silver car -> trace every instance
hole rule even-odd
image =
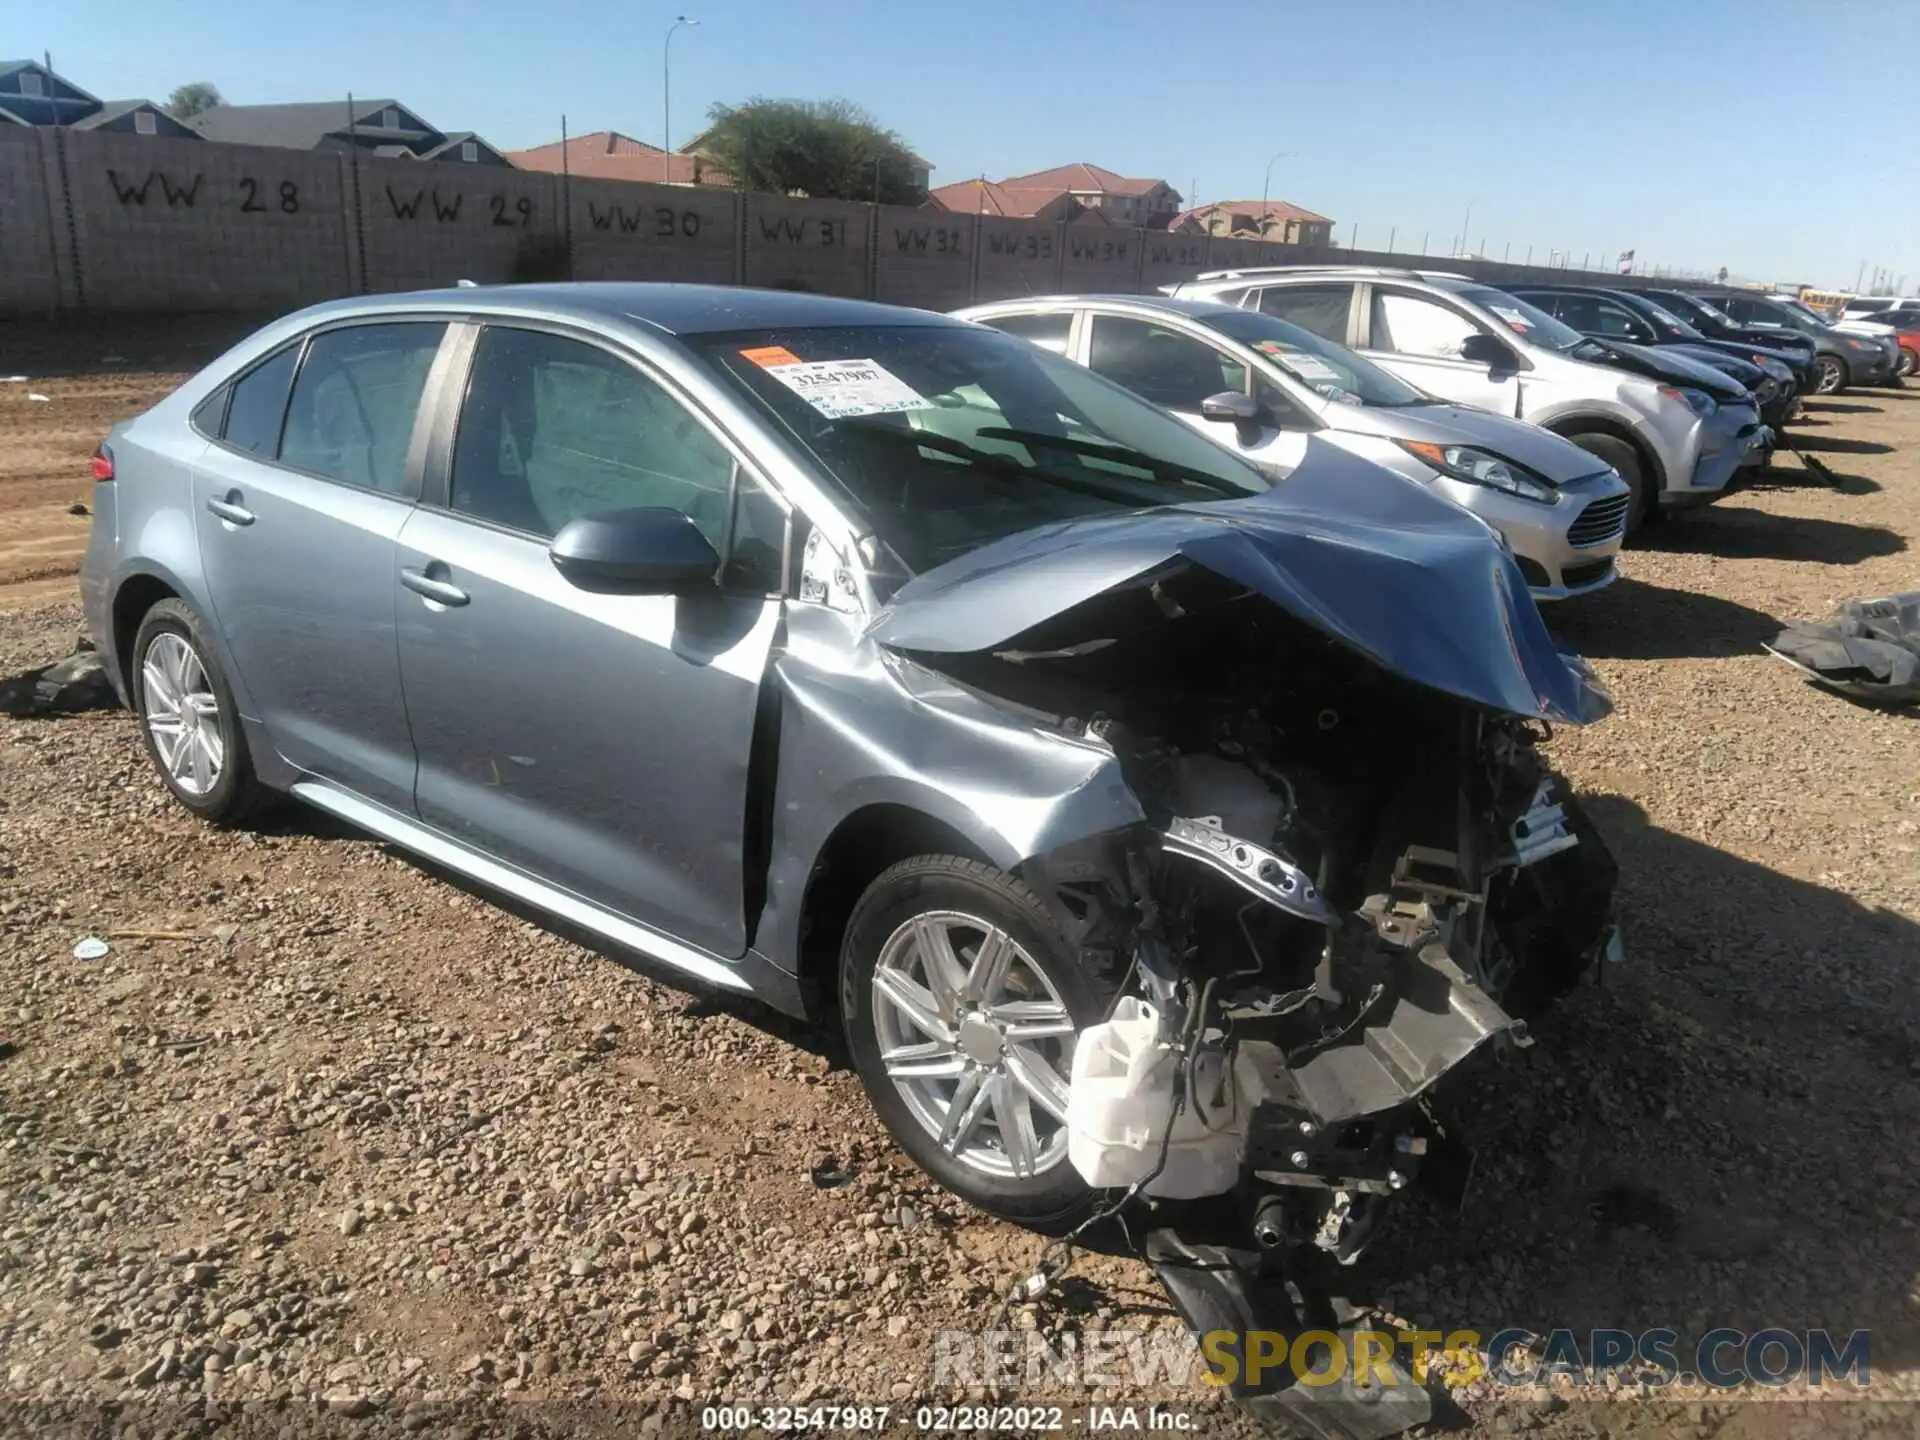
[[[1756,406],[1737,386],[1720,397],[1699,386],[1677,384],[1582,359],[1586,338],[1514,296],[1463,276],[1372,267],[1280,267],[1212,273],[1172,288],[1174,293],[1261,310],[1352,348],[1421,389],[1449,400],[1540,424],[1602,458],[1627,481],[1635,496],[1630,529],[1650,511],[1712,502],[1722,494],[1750,452],[1765,441]]]
[[[1321,445],[1282,482],[1085,368],[978,325],[859,301],[692,286],[485,287],[334,302],[276,321],[108,437],[99,454],[82,588],[89,624],[161,778],[184,808],[218,824],[286,795],[708,986],[838,1021],[874,1106],[900,1144],[937,1179],[982,1207],[1035,1223],[1086,1214],[1094,1193],[1068,1155],[1075,1039],[1131,996],[1216,1098],[1231,1084],[1245,1145],[1230,1169],[1266,1244],[1358,1251],[1387,1198],[1420,1173],[1428,1089],[1578,977],[1611,943],[1613,862],[1536,746],[1542,722],[1585,723],[1608,708],[1584,663],[1556,649],[1516,567],[1484,523],[1384,469]],[[1184,1147],[1162,1150],[1165,1179],[1197,1188]],[[1292,1156],[1283,1187],[1260,1180],[1274,1142]]]
[[[1529,423],[1437,400],[1341,346],[1266,314],[1209,301],[1147,296],[1073,296],[1003,301],[955,313],[1041,345],[1133,390],[1276,473],[1289,473],[1303,458],[1311,434],[1429,486],[1492,524],[1506,537],[1537,600],[1556,600],[1597,590],[1616,578],[1615,559],[1625,532],[1630,493],[1624,481],[1588,451]]]

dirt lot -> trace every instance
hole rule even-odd
[[[0,726],[0,1352],[3,1428],[211,1430],[241,1404],[266,1428],[688,1431],[710,1401],[917,1404],[965,1397],[930,1374],[934,1331],[985,1329],[1039,1241],[945,1200],[892,1152],[828,1037],[655,981],[305,813],[261,833],[212,833],[167,803],[122,713]],[[1756,648],[1782,619],[1823,613],[1841,597],[1920,587],[1920,390],[1815,401],[1797,435],[1843,478],[1820,489],[1786,461],[1776,484],[1649,531],[1614,590],[1552,620],[1596,662],[1620,706],[1616,718],[1554,742],[1622,862],[1630,961],[1535,1026],[1539,1044],[1480,1067],[1467,1101],[1482,1159],[1464,1217],[1412,1202],[1355,1275],[1355,1295],[1422,1329],[1674,1328],[1685,1346],[1713,1327],[1872,1330],[1870,1403],[1759,1404],[1694,1388],[1574,1405],[1474,1387],[1461,1396],[1475,1431],[1622,1435],[1913,1434],[1920,1378],[1920,716],[1877,713],[1816,690]],[[65,655],[80,623],[66,576],[85,540],[83,461],[111,420],[158,395],[226,338],[204,325],[9,347],[2,369],[35,377],[0,391],[0,675]],[[1037,1318],[1050,1327],[1171,1330],[1154,1282],[1130,1259],[1100,1255]],[[1209,1389],[1160,1383],[1100,1390],[1017,1384],[1003,1398],[1158,1400],[1219,1434],[1242,1429]],[[108,959],[72,958],[85,935],[110,936]]]

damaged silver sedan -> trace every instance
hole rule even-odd
[[[1554,648],[1514,561],[1482,522],[1384,469],[1321,443],[1277,486],[1237,456],[1084,369],[990,330],[911,311],[812,296],[670,285],[473,289],[336,302],[274,323],[111,436],[100,452],[83,586],[91,626],[161,776],[182,806],[220,823],[285,793],[623,947],[796,1013],[836,1012],[875,1107],[900,1144],[941,1183],[990,1211],[1042,1226],[1073,1224],[1104,1192],[1183,1202],[1228,1195],[1236,1221],[1212,1241],[1350,1259],[1437,1140],[1428,1100],[1448,1071],[1578,979],[1611,937],[1612,862],[1537,748],[1549,725],[1597,719],[1607,704],[1582,663]]]

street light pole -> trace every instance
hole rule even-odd
[[[1468,235],[1473,207],[1481,197],[1474,196],[1467,203],[1460,238],[1460,248],[1456,258],[1464,257],[1468,244]]]
[[[670,65],[671,41],[678,28],[697,26],[700,22],[696,19],[681,14],[668,30],[663,46],[663,183],[670,183],[671,173],[670,94]]]
[[[1258,223],[1261,235],[1266,236],[1271,173],[1274,163],[1281,158],[1289,158],[1290,152],[1278,152],[1269,159],[1266,166],[1262,192],[1261,211]]]

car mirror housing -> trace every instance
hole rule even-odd
[[[597,512],[569,521],[552,540],[548,553],[558,571],[572,584],[590,591],[633,594],[683,594],[714,585],[720,562],[716,551],[687,514],[669,507],[640,507]]]
[[[1258,437],[1260,426],[1260,407],[1252,397],[1242,392],[1224,391],[1206,397],[1201,404],[1201,415],[1206,420],[1233,424],[1242,443],[1252,444]]]
[[[1460,354],[1465,361],[1487,365],[1490,378],[1517,371],[1518,367],[1512,350],[1497,338],[1482,332],[1477,332],[1463,339]]]

